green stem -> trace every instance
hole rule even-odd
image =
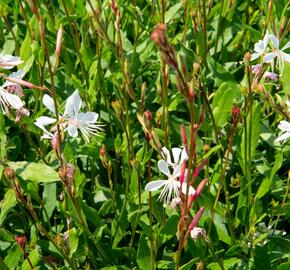
[[[215,44],[214,54],[216,54],[217,50],[219,37],[221,25],[222,23],[222,12],[224,4],[224,0],[221,0],[220,5],[221,5],[220,7],[220,11],[218,20],[218,24],[216,37]]]

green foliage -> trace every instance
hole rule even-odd
[[[272,64],[263,64],[261,76],[253,75],[252,66],[263,61],[263,56],[249,63],[244,53],[254,53],[255,43],[262,39],[266,31],[278,35],[282,48],[289,40],[289,4],[287,0],[275,1],[192,1],[113,1],[80,0],[70,1],[16,1],[6,0],[0,2],[0,52],[20,57],[23,63],[8,70],[0,66],[1,84],[5,82],[5,76],[22,69],[25,74],[23,80],[34,85],[21,84],[25,96],[21,98],[28,112],[24,115],[10,107],[1,86],[0,95],[0,269],[99,269],[103,270],[146,269],[242,269],[290,269],[290,248],[289,225],[290,221],[289,184],[290,146],[289,141],[275,142],[280,133],[278,127],[280,120],[289,121],[289,108],[286,103],[290,93],[290,64],[286,60],[283,72],[276,59]],[[207,179],[205,187],[191,205],[181,190],[181,204],[166,205],[159,198],[160,190],[149,193],[145,188],[149,181],[168,179],[158,168],[158,161],[163,160],[162,146],[169,148],[181,147],[186,140],[187,146],[189,183],[197,190],[202,180]],[[98,113],[99,130],[86,141],[75,111],[73,117],[63,116],[66,100],[77,88],[83,102],[80,111],[83,117],[87,111]],[[54,117],[58,114],[58,126],[46,125],[47,131],[56,136],[52,140],[41,138],[43,131],[34,124],[40,116]],[[188,228],[200,207],[206,208],[197,226],[206,231],[193,240]],[[43,94],[48,94],[58,106],[58,113],[52,114],[43,103]],[[60,54],[56,54],[57,32],[62,25],[63,30]],[[280,76],[277,82],[262,76],[265,71],[275,72]],[[78,137],[71,137],[67,131],[77,121]],[[187,212],[184,207],[187,201],[190,205]],[[61,139],[59,145],[53,140]],[[169,166],[171,174],[174,166]]]

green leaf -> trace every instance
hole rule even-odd
[[[234,84],[230,84],[226,82],[222,84],[221,84],[217,91],[216,91],[212,105],[213,114],[215,119],[216,125],[219,127],[224,127],[229,121],[230,116],[231,116],[233,104],[237,95],[236,88],[236,87],[231,86]]]
[[[30,251],[29,256],[30,262],[31,262],[33,266],[37,266],[39,262],[40,258],[40,255],[37,248],[36,248],[31,252]],[[31,267],[27,259],[26,259],[23,264],[21,270],[31,270]]]
[[[279,265],[276,269],[277,270],[289,270],[290,268],[290,262],[285,262],[287,263],[283,263]]]
[[[178,3],[172,7],[167,11],[165,13],[165,23],[168,24],[174,17],[182,7],[182,3],[180,3],[182,2]]]
[[[255,156],[255,151],[258,144],[259,139],[260,135],[261,125],[260,121],[261,119],[261,104],[255,101],[253,104],[252,113],[252,123],[251,140],[251,144],[250,155],[252,160]],[[240,148],[241,156],[243,164],[245,164],[246,160],[245,153],[245,144],[247,143],[247,151],[250,137],[250,114],[248,114],[247,117],[247,142],[246,141],[245,130],[243,133]],[[248,162],[248,157],[249,153],[247,153],[247,160]],[[243,168],[244,170],[244,166],[242,166]]]
[[[141,270],[145,270],[150,269],[150,252],[148,242],[144,234],[142,234],[139,240],[138,248],[137,253],[137,263]]]
[[[275,161],[274,165],[271,170],[270,176],[263,179],[263,180],[256,194],[255,199],[259,199],[261,198],[270,191],[272,186],[273,186],[274,177],[279,169],[280,169],[283,163],[283,153],[280,151],[278,151],[275,157]]]
[[[283,88],[282,88],[284,93],[286,94],[284,95],[290,95],[290,63],[285,62],[284,67],[284,68],[281,78],[281,82],[283,86]]]
[[[12,247],[13,248],[10,248],[8,253],[4,260],[4,261],[6,264],[10,269],[14,269],[18,264],[22,256],[22,252],[20,246],[18,244],[14,243]]]
[[[254,259],[256,268],[254,269],[260,270],[264,270],[271,269],[270,265],[271,265],[269,258],[269,256],[265,247],[262,247],[257,245],[255,248],[254,253]]]
[[[32,41],[30,37],[29,33],[27,30],[26,36],[23,42],[22,43],[20,50],[20,59],[25,62],[20,65],[19,64],[19,69],[21,69],[25,71],[26,72],[30,69],[33,63],[34,56],[33,54],[31,44],[32,46]]]
[[[10,189],[5,193],[4,198],[1,202],[0,206],[1,210],[0,217],[0,226],[1,226],[7,215],[11,210],[17,203],[17,201],[13,190],[11,189]]]
[[[18,175],[24,179],[24,180],[33,181],[39,183],[48,183],[60,181],[60,179],[57,173],[54,169],[49,166],[42,163],[38,163],[22,161],[20,162],[21,161],[17,162],[9,162],[8,164],[16,173]]]
[[[188,270],[193,269],[191,267],[193,266],[196,261],[196,259],[193,259],[187,263],[183,265],[178,269],[183,270]]]
[[[48,215],[49,219],[50,218],[56,206],[57,201],[56,198],[56,185],[55,183],[51,183],[44,186],[43,193],[44,206]]]
[[[214,222],[218,235],[219,240],[220,240],[230,245],[231,243],[231,239],[229,235],[226,227],[225,224],[224,218],[220,215],[216,213],[214,217]]]
[[[74,228],[73,228],[68,231],[69,246],[70,250],[70,256],[71,256],[76,252],[78,245],[79,241],[79,237],[76,229]]]

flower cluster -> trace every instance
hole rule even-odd
[[[67,131],[70,136],[74,138],[78,136],[78,129],[80,131],[86,141],[88,142],[91,136],[96,134],[97,132],[101,130],[101,125],[97,123],[99,115],[94,112],[80,112],[82,105],[82,101],[79,94],[78,90],[75,90],[71,96],[69,96],[66,102],[64,113],[63,115],[58,115],[58,124],[56,118],[42,116],[36,119],[35,125],[44,131],[43,132],[42,139],[51,139],[52,141],[57,138],[57,123],[62,131]],[[48,110],[53,114],[56,115],[56,111],[54,101],[49,95],[45,94],[43,97],[43,103]],[[47,130],[46,126],[50,125],[53,124],[55,125],[49,130]]]
[[[21,70],[17,71],[19,72],[14,72],[9,75],[4,77],[6,81],[0,88],[0,106],[3,112],[8,112],[10,108],[17,110],[17,114],[16,117],[20,117],[20,115],[29,115],[29,111],[24,108],[24,104],[21,99],[24,95],[22,89],[20,85],[9,80],[17,79],[21,80],[25,73]],[[1,53],[0,56],[0,68],[8,70],[22,63],[21,59],[18,57]]]
[[[290,47],[290,41],[283,47],[280,50],[280,42],[278,38],[274,35],[272,34],[268,34],[268,32],[267,31],[263,39],[264,40],[259,40],[254,46],[254,52],[252,55],[250,60],[252,61],[262,57],[262,62],[265,63],[273,63],[275,58],[277,58],[277,64],[281,73],[283,72],[284,66],[284,62],[290,62],[290,54],[285,53],[284,51]]]

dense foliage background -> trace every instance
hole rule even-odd
[[[45,0],[12,1],[2,0],[0,4],[0,52],[18,56],[25,62],[10,70],[0,68],[2,80],[13,71],[24,70],[23,80],[32,84],[31,88],[23,86],[25,103],[30,115],[17,118],[14,112],[0,111],[0,269],[245,269],[290,269],[290,217],[289,191],[290,140],[274,141],[281,134],[277,126],[281,120],[289,120],[290,116],[286,102],[290,97],[290,64],[285,60],[283,69],[274,62],[270,64],[264,63],[258,77],[252,73],[252,65],[264,62],[260,59],[250,61],[256,43],[268,33],[276,35],[283,47],[289,40],[289,0],[270,1],[190,0],[177,1],[153,0],[149,1]],[[160,192],[143,191],[149,180],[165,179],[157,165],[162,158],[162,148],[184,147],[187,135],[189,173],[200,171],[192,183],[196,189],[200,183],[207,183],[185,216],[179,206],[165,205],[158,198]],[[67,100],[77,88],[83,103],[82,111],[97,112],[102,130],[87,141],[81,133],[76,139],[63,132],[58,151],[47,139],[41,140],[42,132],[34,123],[38,117],[51,114],[42,102],[44,93],[51,95],[62,114]],[[203,206],[204,211],[197,225],[205,230],[199,239],[195,240],[184,235],[193,218]],[[262,77],[266,70],[278,73],[277,81]],[[57,32],[62,41],[61,48],[57,46]],[[182,195],[183,205],[188,201]]]

